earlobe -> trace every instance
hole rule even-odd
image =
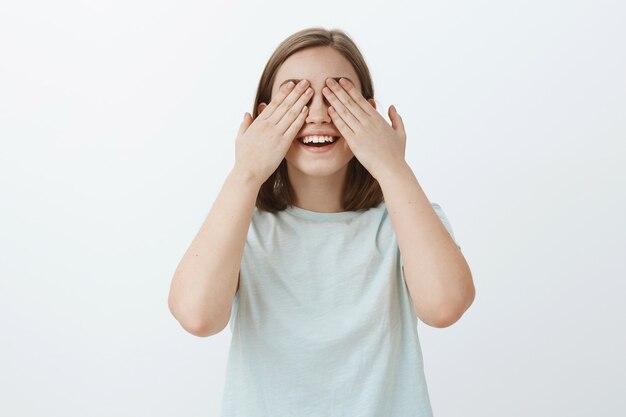
[[[376,103],[374,99],[372,98],[366,100],[372,105],[372,108],[373,106],[375,110],[376,108]]]
[[[267,106],[264,102],[260,102],[262,103],[259,103],[258,108],[258,112],[257,112],[258,114],[262,113],[263,109]]]

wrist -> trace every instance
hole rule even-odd
[[[391,168],[387,169],[382,173],[379,174],[375,177],[381,186],[390,182],[394,182],[396,179],[408,176],[413,174],[412,170],[406,161],[402,161],[401,163],[395,165]]]
[[[255,189],[259,190],[264,181],[248,170],[237,166],[234,166],[229,173],[229,177],[243,186],[257,188]]]

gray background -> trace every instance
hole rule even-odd
[[[186,334],[167,310],[167,294],[174,269],[204,219],[234,161],[234,141],[244,111],[250,112],[262,68],[278,43],[297,30],[316,25],[346,30],[360,47],[372,71],[379,111],[387,118],[388,106],[395,103],[407,127],[407,159],[430,200],[439,203],[447,214],[474,276],[477,299],[460,321],[445,330],[418,326],[435,416],[625,416],[624,386],[626,339],[625,188],[626,90],[626,5],[619,1],[510,1],[368,2],[86,1],[4,1],[0,7],[0,251],[0,416],[218,416],[230,336],[229,328],[208,339]]]

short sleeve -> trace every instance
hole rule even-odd
[[[229,326],[232,333],[234,329],[235,320],[237,314],[237,310],[239,298],[239,290],[237,290],[233,300],[233,304],[231,310],[231,315],[229,321]]]
[[[459,249],[461,249],[456,240],[454,234],[452,227],[447,217],[441,207],[438,203],[431,203],[431,205],[441,221],[444,225],[448,232]]]
[[[438,216],[440,220],[445,227],[448,232],[459,249],[460,250],[462,249],[458,244],[454,235],[452,227],[446,215],[439,204],[431,202],[431,205],[435,212]],[[403,262],[401,254],[400,256],[400,264],[403,268]]]

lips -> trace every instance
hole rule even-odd
[[[338,141],[340,138],[340,136],[338,135],[304,135],[297,138],[295,139],[299,142],[303,144],[304,144],[303,139],[304,141],[304,137],[309,136],[330,136],[334,138],[333,143]]]
[[[324,153],[329,152],[337,146],[338,140],[336,140],[332,143],[321,146],[312,146],[306,145],[300,140],[298,141],[300,145],[306,152],[315,153]]]

